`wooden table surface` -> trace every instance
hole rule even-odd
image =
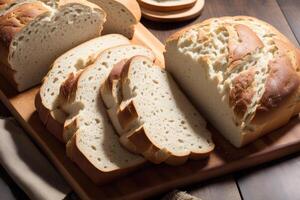
[[[300,199],[300,152],[283,159],[254,168],[216,179],[197,184],[183,189],[205,200],[269,200],[296,200]],[[211,0],[207,0],[201,16],[198,19],[186,22],[165,24],[152,22],[142,19],[142,23],[156,36],[163,42],[170,34],[184,27],[211,17],[215,17],[229,15],[248,15],[257,17],[272,24],[283,33],[292,40],[295,44],[299,45],[300,39],[300,0]],[[11,188],[18,199],[24,199],[25,195],[22,192],[11,180],[0,166],[0,179],[3,179]],[[10,116],[10,114],[0,102],[0,116]]]

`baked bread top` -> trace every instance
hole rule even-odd
[[[0,9],[3,9],[4,8],[9,4],[15,0],[0,0]]]
[[[9,46],[12,40],[16,33],[18,33],[21,29],[38,16],[43,13],[49,10],[43,3],[39,2],[33,2],[31,3],[26,3],[22,4],[11,11],[4,14],[4,15],[0,16],[0,39],[2,44],[7,48],[9,48]]]
[[[243,16],[230,17],[213,18],[183,30],[171,36],[167,41],[167,45],[175,42],[179,51],[195,60],[203,66],[205,66],[208,78],[214,81],[220,93],[223,95],[224,99],[228,98],[229,105],[233,110],[235,114],[235,122],[243,128],[247,128],[251,129],[251,124],[260,123],[263,119],[266,113],[270,114],[275,110],[280,109],[282,105],[287,103],[291,106],[298,107],[300,100],[299,86],[300,82],[299,74],[300,66],[300,51],[284,36],[272,26],[255,18]]]

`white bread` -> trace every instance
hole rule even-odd
[[[66,51],[79,44],[100,35],[106,16],[103,10],[99,7],[86,1],[80,0],[60,0],[48,5],[40,1],[30,1],[17,4],[0,16],[0,56],[1,62],[5,65],[0,68],[1,74],[19,91],[25,90],[39,83],[48,71],[51,64],[57,57]]]
[[[104,23],[104,28],[103,32],[104,34],[111,33],[117,33],[122,34],[127,37],[131,39],[133,37],[135,24],[136,25],[140,20],[141,16],[141,11],[139,6],[136,0],[88,0],[91,2],[99,6],[104,9],[107,14],[107,20],[105,24]]]
[[[36,98],[36,108],[41,120],[45,124],[46,128],[60,140],[65,142],[62,135],[63,131],[63,127],[66,117],[64,112],[60,108],[62,103],[59,96],[60,88],[63,83],[71,76],[75,77],[86,67],[92,64],[100,53],[106,49],[116,46],[130,44],[129,40],[122,35],[114,34],[111,34],[103,36],[88,41],[70,50],[62,55],[56,59],[46,77],[44,78],[43,83],[38,94]]]
[[[97,182],[101,181],[103,175],[119,173],[125,173],[146,162],[142,157],[131,153],[121,146],[118,135],[115,133],[114,129],[109,121],[104,105],[100,97],[100,85],[107,77],[114,65],[124,59],[128,59],[136,55],[143,55],[155,59],[151,50],[137,45],[123,45],[121,46],[112,48],[106,50],[99,55],[94,64],[88,67],[74,80],[68,79],[61,88],[61,94],[65,99],[64,111],[70,115],[65,123],[65,138],[70,139],[67,145],[67,154],[93,181]]]
[[[236,147],[240,147],[287,123],[291,117],[299,113],[300,109],[300,95],[299,82],[300,54],[298,49],[271,25],[252,17],[237,16],[233,17],[213,18],[176,33],[167,40],[165,53],[166,69],[171,72],[183,89],[214,126]]]
[[[206,128],[206,122],[185,96],[170,75],[163,69],[154,65],[152,61],[145,57],[138,56],[133,58],[123,69],[121,73],[120,86],[122,94],[122,101],[118,110],[116,109],[117,113],[112,121],[118,120],[124,131],[121,135],[120,140],[125,147],[134,152],[142,155],[150,161],[158,164],[164,162],[173,165],[183,164],[188,158],[197,159],[205,157],[215,148],[209,132]]]

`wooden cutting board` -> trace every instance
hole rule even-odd
[[[190,8],[195,4],[197,0],[193,0],[175,1],[164,1],[158,2],[154,0],[138,0],[138,2],[140,5],[140,6],[149,10],[156,11],[165,12],[182,10],[183,9]]]
[[[300,150],[300,119],[296,116],[285,126],[255,142],[241,149],[237,149],[232,146],[213,128],[209,127],[213,134],[213,138],[217,147],[208,160],[196,161],[189,161],[184,165],[175,167],[164,165],[148,165],[141,169],[124,177],[120,177],[116,180],[108,184],[100,186],[94,185],[82,171],[71,161],[66,157],[64,145],[59,142],[50,134],[46,130],[39,119],[34,106],[34,97],[38,90],[38,87],[19,94],[15,92],[3,78],[0,78],[0,98],[32,138],[40,147],[71,186],[82,199],[141,199],[155,195],[176,188],[246,168],[270,161]],[[164,47],[142,24],[137,25],[133,43],[146,45],[156,53],[159,61],[163,66],[163,58],[162,54]]]
[[[197,17],[200,15],[203,8],[205,4],[205,0],[197,0],[195,4],[192,7],[181,10],[179,10],[164,12],[151,10],[146,7],[143,8],[143,6],[141,9],[143,17],[150,20],[160,22],[178,22],[192,19]]]

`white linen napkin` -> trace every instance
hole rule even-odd
[[[0,119],[0,163],[11,177],[28,196],[30,199],[37,200],[50,200],[63,199],[71,190],[69,186],[51,164],[31,141],[23,130],[17,126],[16,122],[12,119]]]
[[[7,200],[15,200],[15,198],[11,191],[4,181],[1,178],[0,180],[0,189],[1,187],[0,199]]]

